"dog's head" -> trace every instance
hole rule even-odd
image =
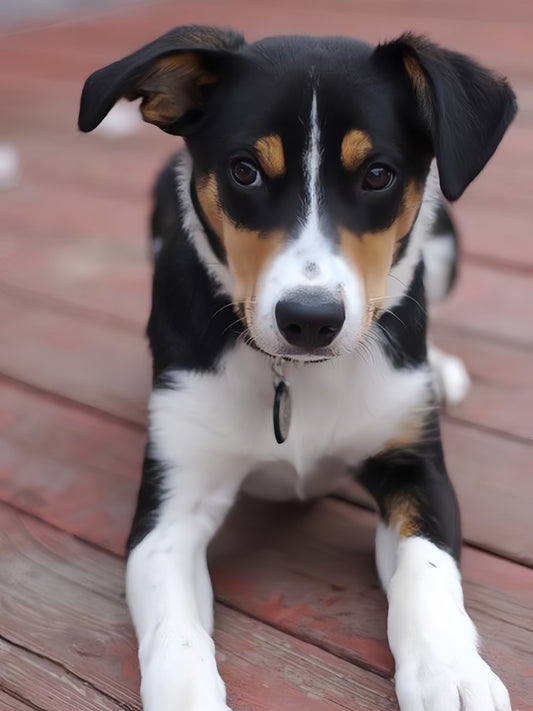
[[[216,242],[215,257],[228,266],[234,305],[256,346],[270,354],[312,360],[352,351],[381,309],[391,268],[404,254],[419,211],[430,162],[436,157],[442,191],[449,200],[458,198],[491,156],[515,113],[514,96],[507,83],[461,55],[443,49],[410,34],[376,48],[352,39],[279,37],[247,45],[239,34],[202,27],[187,27],[175,29],[135,53],[91,75],[83,91],[79,123],[83,132],[95,129],[119,98],[141,98],[142,117],[169,133],[183,135],[193,162],[191,192],[202,222]]]

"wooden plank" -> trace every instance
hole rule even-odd
[[[37,241],[43,237],[66,241],[70,240],[73,250],[79,241],[88,241],[92,236],[96,239],[109,241],[111,251],[114,244],[129,245],[145,245],[148,253],[148,221],[149,209],[148,188],[149,184],[147,179],[146,199],[136,201],[116,195],[106,195],[85,190],[75,183],[60,187],[49,185],[22,184],[21,188],[9,191],[9,200],[4,199],[2,206],[2,230],[4,234],[16,236],[19,234],[27,239]],[[60,209],[58,205],[68,205],[68,209]]]
[[[133,634],[122,597],[123,563],[45,526],[3,509],[2,514],[3,546],[0,581],[3,605],[10,613],[5,625],[4,636],[9,640],[33,653],[62,664],[66,671],[128,707],[138,708],[137,685],[138,681]],[[362,711],[392,711],[396,708],[391,682],[354,666],[329,654],[231,610],[216,606],[216,633],[221,671],[227,680],[230,700],[235,711],[244,711],[252,706],[259,711],[276,708],[292,711],[305,707],[311,711],[346,708],[346,699],[356,699]],[[21,666],[27,661],[22,654]]]
[[[533,151],[532,137],[533,129],[529,114],[533,114],[533,103],[530,97],[533,81],[530,81],[526,87],[519,85],[519,112],[515,121],[502,140],[501,144],[487,166],[468,188],[463,198],[459,201],[458,206],[469,205],[484,206],[491,210],[497,209],[510,214],[517,213],[532,217],[532,208],[526,187],[531,184],[533,177],[531,158]],[[505,244],[509,230],[505,230],[498,238]],[[523,109],[527,112],[528,116],[523,117]]]
[[[0,688],[0,708],[4,711],[36,711],[37,707],[33,706],[29,706],[18,699],[4,692]],[[38,707],[38,711],[42,710],[42,707]]]
[[[498,438],[472,428],[462,427],[452,422],[443,422],[443,439],[446,459],[451,478],[457,492],[462,510],[463,534],[466,540],[482,547],[533,565],[533,528],[530,523],[533,486],[531,475],[533,468],[533,447],[524,443]]]
[[[50,311],[48,306],[4,298],[0,306],[0,316],[9,329],[3,341],[0,357],[0,372],[16,379],[104,411],[132,422],[144,423],[146,419],[146,406],[151,383],[151,366],[146,341],[141,331],[135,332],[128,328],[117,328],[117,324],[108,324],[85,318],[75,311],[58,312]]]
[[[3,437],[0,443],[0,459],[2,463],[2,475],[0,479],[0,498],[5,501],[64,530],[121,555],[124,553],[127,535],[135,504],[141,473],[145,436],[144,432],[65,404],[4,383],[2,390],[2,421]]]
[[[26,705],[19,701],[5,695],[7,699],[12,699],[12,704],[3,705],[3,695],[0,693],[0,708],[6,711],[11,710],[38,709],[44,711],[104,711],[120,711],[123,707],[68,671],[61,666],[0,639],[0,686],[16,697],[28,702],[31,706]],[[140,709],[140,704],[128,705],[128,709]],[[45,601],[41,599],[40,604],[42,612]]]
[[[464,258],[477,259],[490,259],[510,267],[519,266],[522,270],[533,268],[533,249],[531,237],[531,227],[533,216],[529,211],[513,209],[507,204],[502,206],[495,200],[489,200],[485,192],[477,205],[473,200],[466,203],[461,202],[454,211],[459,232]]]
[[[453,417],[484,427],[493,429],[511,436],[533,441],[533,372],[531,367],[532,351],[527,348],[522,349],[488,339],[482,339],[468,331],[461,331],[454,328],[435,327],[434,343],[447,352],[459,356],[464,362],[473,383],[473,387],[464,401],[458,405],[447,407],[447,413]]]
[[[462,265],[457,286],[448,301],[440,308],[435,321],[448,326],[453,325],[475,334],[529,347],[533,346],[533,330],[529,305],[533,302],[533,280],[530,275],[516,273],[510,270],[503,270],[467,262]]]
[[[352,27],[359,37],[375,41],[396,36],[406,28],[426,34],[451,48],[465,51],[500,68],[501,72],[520,71],[527,75],[531,71],[523,59],[529,47],[529,22],[513,21],[513,3],[498,22],[486,18],[484,12],[476,15],[457,10],[457,14],[447,12],[442,4],[437,12],[425,11],[427,4],[407,11],[393,2],[385,12],[380,6],[380,13],[368,4],[357,13],[357,22],[354,29],[353,8],[345,2],[338,2],[326,7],[305,5],[305,13],[298,2],[289,6],[277,2],[262,6],[260,12],[251,3],[233,1],[225,3],[223,10],[217,2],[207,2],[195,7],[184,4],[180,8],[179,22],[183,24],[194,22],[246,28],[250,37],[265,36],[282,32],[291,33],[331,34],[348,33]],[[127,12],[117,13],[103,21],[99,20],[71,23],[65,26],[48,28],[42,32],[46,46],[61,41],[74,53],[86,52],[90,49],[101,54],[101,62],[114,59],[176,25],[175,6],[168,2],[145,8],[129,8]],[[39,63],[22,57],[13,67],[13,71],[28,71],[30,66],[38,72]],[[517,6],[516,17],[520,18],[523,12],[521,4]],[[36,42],[35,54],[42,47]]]

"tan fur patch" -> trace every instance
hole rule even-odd
[[[286,172],[286,168],[285,159],[282,141],[280,136],[276,134],[261,138],[257,141],[254,147],[257,153],[257,157],[264,172],[269,178],[273,179],[283,177]]]
[[[275,231],[268,234],[257,232],[236,226],[223,210],[220,204],[215,176],[211,174],[197,182],[196,188],[199,202],[209,224],[221,241],[226,252],[229,268],[235,282],[235,291],[232,296],[235,303],[242,303],[247,317],[248,327],[253,319],[253,306],[258,282],[267,265],[273,258],[280,248],[284,240],[284,234],[280,231]]]
[[[344,168],[348,171],[355,171],[363,162],[370,153],[372,149],[372,143],[370,137],[363,131],[356,129],[352,129],[346,133],[343,139],[341,147],[341,161]]]
[[[393,224],[387,229],[381,232],[356,235],[343,227],[339,229],[341,240],[341,251],[347,260],[353,264],[362,277],[365,287],[366,298],[368,307],[367,318],[364,328],[368,330],[372,321],[382,308],[386,287],[387,278],[391,268],[399,240],[408,233],[413,226],[422,197],[422,191],[411,182],[406,189],[399,214]]]
[[[189,109],[202,105],[203,99],[202,89],[207,85],[215,83],[218,79],[215,75],[207,71],[201,64],[197,56],[192,53],[184,53],[163,58],[154,63],[135,87],[135,95],[143,97],[141,109],[144,120],[159,126],[171,125],[181,118]]]
[[[406,497],[396,497],[390,503],[388,507],[389,519],[389,524],[391,527],[398,528],[399,535],[403,537],[410,537],[416,535],[420,532],[420,518],[418,509],[415,501]]]

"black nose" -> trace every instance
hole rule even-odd
[[[345,318],[345,311],[342,301],[332,300],[322,295],[307,295],[302,298],[289,298],[278,302],[275,310],[276,320],[280,331],[286,341],[291,345],[311,350],[327,346],[332,342],[342,328]]]

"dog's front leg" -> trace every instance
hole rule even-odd
[[[465,611],[458,561],[461,541],[458,509],[455,496],[446,472],[440,442],[438,425],[436,421],[428,431],[424,441],[370,460],[362,473],[362,481],[377,500],[383,520],[379,525],[376,541],[376,555],[379,574],[388,598],[388,639],[396,664],[396,690],[401,711],[511,711],[509,696],[504,686],[478,653],[476,629]]]
[[[141,694],[145,711],[229,711],[225,699],[225,688],[217,670],[214,647],[211,636],[213,620],[213,595],[206,562],[206,548],[234,500],[239,483],[216,458],[209,463],[218,471],[193,470],[186,466],[159,461],[146,454],[139,504],[130,539],[131,552],[128,559],[126,581],[127,600],[138,638],[141,675]]]

